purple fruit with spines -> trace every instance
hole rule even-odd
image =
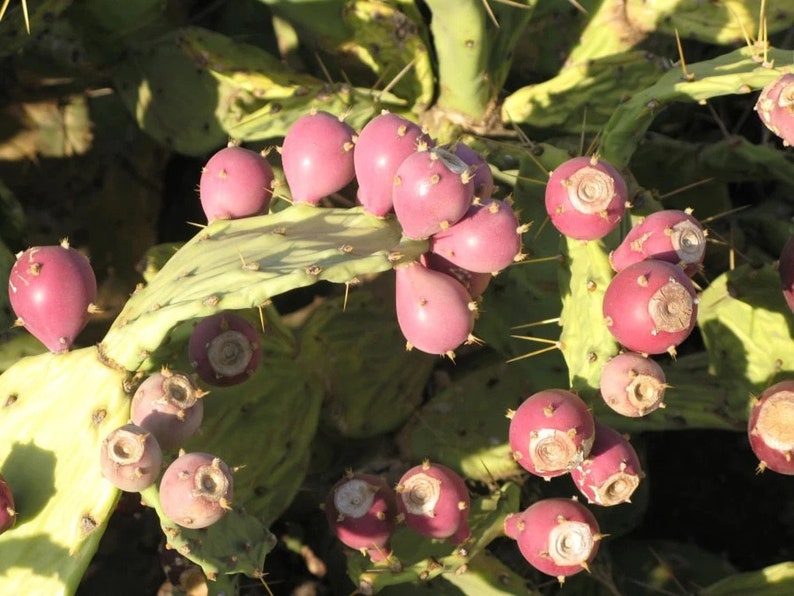
[[[155,483],[160,473],[163,459],[161,448],[153,434],[140,426],[130,423],[115,429],[108,434],[103,441],[100,452],[100,466],[103,476],[119,489],[126,492],[139,492]]]
[[[606,362],[602,368],[599,384],[602,399],[614,411],[627,417],[642,417],[664,406],[663,399],[667,386],[665,372],[656,361],[636,352],[622,352]]]
[[[755,105],[755,109],[764,125],[772,132],[783,140],[784,147],[794,144],[794,73],[784,73],[763,88]]]
[[[190,362],[200,379],[209,385],[221,387],[239,384],[250,378],[260,364],[262,353],[261,338],[257,329],[246,319],[231,312],[220,312],[200,320],[194,327],[188,342],[188,354]]]
[[[583,156],[570,159],[560,165],[551,172],[545,191],[545,206],[551,222],[558,231],[570,238],[586,241],[599,239],[604,237],[617,227],[625,212],[628,199],[627,187],[624,179],[617,169],[607,162],[596,157]]]
[[[384,216],[393,211],[392,191],[394,177],[400,164],[417,150],[420,145],[431,147],[434,143],[430,136],[417,124],[403,117],[388,111],[384,111],[369,121],[359,132],[354,153],[354,169],[358,186],[357,197],[365,211],[380,217]]]
[[[489,166],[484,157],[478,152],[465,143],[459,141],[448,145],[441,146],[463,160],[473,171],[473,177],[474,193],[475,197],[481,200],[490,199],[496,186]]]
[[[593,444],[595,432],[594,418],[586,403],[578,396],[570,391],[562,389],[547,389],[536,392],[525,399],[515,411],[507,411],[510,422],[508,437],[512,455],[519,465],[532,474],[548,479],[565,474],[580,464],[589,454]]]
[[[771,385],[752,401],[748,424],[748,436],[752,451],[759,460],[758,473],[768,469],[781,474],[794,475],[794,379],[788,379]]]
[[[324,503],[324,508],[329,526],[334,534],[342,543],[367,555],[374,562],[386,560],[390,557],[392,552],[390,541],[396,524],[397,514],[396,492],[383,478],[375,475],[349,472],[331,488]]]
[[[198,529],[207,527],[217,522],[230,510],[233,496],[233,477],[231,469],[219,458],[211,454],[202,452],[181,453],[165,470],[159,484],[159,496],[163,512],[168,519],[185,528]]]
[[[458,545],[468,540],[471,535],[469,524],[470,494],[463,478],[453,470],[441,464],[425,461],[421,464],[413,467],[404,473],[396,485],[397,504],[401,519],[409,527],[420,535],[434,539],[444,539],[453,544]]]
[[[557,578],[560,583],[564,583],[565,578],[585,570],[589,570],[589,565],[597,554],[602,536],[597,520],[587,507],[573,499],[557,498],[547,498],[536,502],[521,512],[510,514],[504,520],[504,530],[506,535],[516,541],[520,552],[528,563],[543,573]]]
[[[395,268],[395,302],[398,324],[406,340],[407,349],[415,348],[429,354],[454,356],[454,350],[463,344],[476,341],[472,334],[477,307],[476,303],[458,280],[444,273],[427,268],[418,261]]]
[[[354,161],[354,150],[356,138],[355,130],[340,118],[327,112],[314,109],[308,114],[301,116],[291,125],[286,134],[280,151],[285,180],[288,184],[293,202],[317,205],[322,198],[341,190],[355,178]]]
[[[392,197],[394,212],[405,236],[412,239],[425,239],[451,226],[465,215],[472,204],[474,197],[473,176],[470,168],[465,162],[450,152],[440,148],[427,148],[421,147],[400,164],[394,176]]]
[[[191,378],[184,373],[163,368],[147,377],[138,387],[133,395],[131,406],[131,422],[146,429],[153,434],[163,451],[177,449],[199,429],[203,418],[203,404],[202,397],[207,393],[197,387]]]
[[[263,153],[231,144],[212,155],[201,171],[199,186],[199,199],[208,222],[221,219],[239,219],[268,213],[273,194],[275,176],[271,165]]]
[[[58,245],[36,246],[19,253],[9,275],[8,290],[10,305],[18,318],[17,324],[23,326],[50,351],[56,353],[63,352],[71,348],[76,338],[87,324],[89,314],[96,311],[97,284],[94,272],[87,257],[69,245],[65,239]]]
[[[520,224],[512,208],[508,203],[495,199],[475,200],[462,218],[445,229],[432,235],[430,239],[430,250],[458,266],[474,272],[495,274],[522,258],[521,249],[521,236],[528,228]]]
[[[10,486],[4,477],[0,474],[0,535],[12,528],[15,524],[17,517],[17,513],[15,507],[15,500]]]
[[[595,440],[590,453],[579,466],[571,470],[571,477],[580,492],[592,503],[604,506],[611,506],[629,502],[644,475],[642,471],[638,455],[628,439],[616,430],[596,420]]]
[[[778,272],[780,279],[784,297],[790,309],[794,312],[794,234],[786,242],[781,252],[778,264]]]
[[[607,287],[603,299],[603,312],[607,327],[616,340],[629,350],[648,354],[675,353],[675,348],[689,336],[696,323],[698,298],[692,281],[679,266],[656,259],[650,259],[630,265],[615,275]]]
[[[430,269],[448,274],[459,281],[468,292],[472,299],[477,299],[484,293],[493,278],[492,273],[481,273],[470,271],[451,262],[440,255],[431,252],[427,252],[420,256],[420,263]]]
[[[698,220],[691,215],[691,210],[668,209],[652,213],[647,216],[627,233],[623,240],[609,255],[610,263],[615,271],[619,271],[634,263],[651,258],[667,261],[681,266],[690,277],[699,271],[702,265],[706,248],[706,232]]]

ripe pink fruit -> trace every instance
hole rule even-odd
[[[203,414],[203,402],[200,398],[206,393],[198,389],[188,375],[164,369],[151,375],[141,383],[133,395],[130,416],[133,423],[151,432],[163,450],[171,450],[179,447],[196,432],[202,422]]]
[[[159,475],[162,462],[162,451],[155,437],[147,430],[134,424],[128,424],[114,430],[106,436],[102,443],[100,457],[100,465],[103,476],[121,490],[128,492],[138,492],[153,484]]]
[[[333,486],[327,495],[324,508],[330,528],[343,544],[367,554],[373,562],[387,559],[391,554],[390,541],[396,521],[397,509],[395,492],[383,479],[375,475],[350,472]]]
[[[764,125],[776,135],[782,139],[785,146],[794,145],[794,74],[786,73],[764,87],[755,105],[755,109]]]
[[[354,168],[359,187],[357,195],[359,201],[367,212],[379,216],[383,216],[392,211],[392,190],[394,177],[400,164],[410,155],[416,152],[419,145],[432,146],[432,140],[418,125],[403,117],[384,111],[366,124],[359,133],[354,154]]]
[[[630,350],[644,353],[655,354],[666,352],[675,354],[675,348],[689,336],[696,322],[697,312],[697,298],[693,284],[681,268],[665,261],[651,259],[630,265],[615,275],[606,290],[603,300],[603,313],[609,330],[618,342]]]
[[[593,443],[595,430],[593,416],[584,401],[570,391],[559,389],[546,389],[538,392],[525,399],[518,409],[507,413],[511,420],[509,430],[509,443],[514,459],[525,469],[533,474],[547,479],[567,473],[573,468],[579,465],[590,452]]]
[[[630,502],[630,498],[638,486],[643,475],[637,453],[627,439],[619,432],[603,424],[596,421],[595,439],[590,453],[578,467],[571,470],[571,476],[577,487],[589,502],[604,506],[609,506]]]
[[[431,252],[427,252],[420,256],[420,263],[430,269],[448,274],[458,280],[468,292],[473,299],[480,297],[485,291],[493,277],[492,273],[482,273],[474,272],[458,266],[441,256]]]
[[[255,372],[261,359],[262,351],[259,333],[255,327],[244,318],[231,312],[221,312],[203,319],[196,324],[189,339],[188,353],[191,364],[202,381],[214,386],[230,386],[244,382]]]
[[[520,551],[529,564],[544,573],[557,577],[560,583],[567,577],[586,569],[597,553],[601,536],[597,521],[592,513],[583,505],[572,499],[558,498],[548,498],[536,502],[522,512],[508,515],[504,523],[505,534],[516,541]]]
[[[0,475],[0,534],[1,534],[13,527],[16,521],[17,513],[15,509],[15,504],[13,494],[8,483],[2,475]]]
[[[559,232],[571,238],[585,241],[599,239],[605,236],[617,226],[625,212],[628,194],[624,179],[612,165],[595,157],[584,156],[571,159],[558,166],[551,174],[545,190],[545,200],[546,210],[552,223]]]
[[[467,164],[449,151],[439,148],[419,149],[406,158],[400,165],[395,173],[392,195],[394,212],[405,236],[415,239],[423,239],[449,227],[465,215],[472,203],[474,190],[471,173]]]
[[[456,472],[445,466],[426,461],[407,471],[399,481],[396,490],[398,496],[397,505],[401,515],[408,526],[420,535],[435,539],[446,539],[453,544],[461,544],[471,536],[468,520],[470,505],[470,495],[464,481]]]
[[[427,268],[417,261],[395,269],[395,301],[398,323],[407,343],[407,349],[415,348],[427,353],[441,355],[452,355],[461,344],[471,341],[476,309],[476,304],[461,283],[449,275]]]
[[[507,203],[494,199],[485,199],[472,205],[461,219],[447,228],[431,236],[431,251],[442,256],[449,261],[468,270],[481,273],[497,273],[514,262],[520,253],[522,228],[512,208]]]
[[[450,151],[465,162],[473,172],[474,196],[481,200],[489,199],[492,195],[495,187],[493,176],[489,166],[485,159],[476,151],[464,143],[460,142],[451,144],[443,147]]]
[[[341,190],[355,178],[354,157],[355,131],[341,119],[327,112],[315,110],[299,118],[292,124],[285,136],[281,151],[283,171],[294,202],[316,204],[324,197]]]
[[[777,383],[769,387],[753,402],[748,422],[748,435],[752,450],[759,460],[758,471],[761,472],[767,469],[786,475],[794,475],[794,394],[794,380],[788,379]]]
[[[663,406],[662,400],[667,386],[664,371],[657,362],[636,352],[623,352],[610,359],[602,368],[600,383],[601,395],[607,405],[619,414],[631,417],[641,417]]]
[[[32,247],[19,254],[10,272],[8,286],[10,304],[20,323],[52,352],[62,352],[70,348],[87,323],[89,313],[93,310],[97,295],[96,279],[88,259],[64,240],[60,245]]]
[[[167,467],[160,482],[159,493],[162,509],[166,516],[175,523],[183,527],[194,529],[207,527],[220,520],[231,507],[230,503],[233,495],[233,479],[231,470],[222,460],[208,453],[195,452],[182,454]]]
[[[778,265],[778,271],[780,278],[784,297],[788,304],[790,309],[794,312],[794,235],[792,235],[785,244],[781,252]]]
[[[236,219],[268,213],[273,191],[274,173],[267,159],[260,153],[234,145],[230,145],[216,152],[209,160],[202,170],[199,186],[199,194],[202,207],[209,222],[218,219]]]
[[[670,209],[656,212],[649,215],[631,229],[617,248],[610,255],[610,262],[616,271],[620,271],[631,264],[651,258],[667,261],[681,266],[690,277],[699,270],[704,258],[706,246],[706,235],[701,224],[687,211]]]

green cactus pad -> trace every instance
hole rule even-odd
[[[717,581],[699,590],[699,594],[706,596],[742,596],[746,594],[752,594],[756,596],[784,596],[794,591],[794,562],[787,561],[778,564],[769,566],[759,570],[732,574]]]
[[[129,420],[129,399],[124,390],[125,373],[109,368],[100,362],[95,348],[91,347],[59,354],[46,353],[21,359],[0,376],[0,469],[14,491],[18,516],[16,526],[0,536],[0,584],[8,594],[66,594],[74,592],[97,547],[120,492],[101,475],[99,460],[101,442],[110,431]]]
[[[361,276],[391,269],[398,254],[413,260],[427,249],[427,242],[401,241],[401,230],[395,220],[383,220],[367,214],[360,208],[344,209],[325,209],[302,205],[295,205],[278,213],[232,221],[216,221],[202,230],[171,258],[148,286],[139,290],[128,302],[101,343],[101,352],[109,360],[129,370],[136,370],[145,359],[160,346],[171,328],[182,321],[209,315],[222,310],[238,310],[262,305],[275,295],[322,280],[340,283],[353,282]]]
[[[16,1],[9,4],[4,2],[4,12],[3,17],[0,21],[0,58],[14,54],[32,40],[32,34],[38,34],[44,24],[52,20],[72,4],[72,0],[45,0],[38,2],[28,2]]]

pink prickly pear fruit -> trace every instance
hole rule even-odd
[[[134,424],[127,424],[112,431],[104,439],[101,447],[100,458],[100,465],[103,476],[119,489],[128,492],[138,492],[154,484],[161,470],[162,460],[162,451],[154,435],[145,429]]]
[[[565,474],[580,464],[589,455],[595,436],[594,418],[586,403],[572,392],[560,389],[547,389],[532,394],[514,411],[509,411],[507,416],[511,419],[508,437],[513,456],[520,466],[535,475],[548,479]]]
[[[262,153],[234,145],[229,145],[214,154],[202,169],[199,186],[199,195],[202,208],[209,222],[220,219],[236,219],[259,215],[268,213],[273,193],[274,174],[271,165]]]
[[[489,199],[492,196],[495,186],[493,177],[489,165],[482,155],[463,142],[459,141],[450,145],[443,146],[465,162],[473,172],[474,196],[481,200]]]
[[[358,185],[357,198],[366,211],[377,216],[384,216],[393,210],[392,195],[393,180],[399,166],[406,158],[414,153],[420,145],[431,147],[434,142],[417,124],[399,115],[384,111],[366,124],[359,133],[354,154],[354,170]]]
[[[590,157],[584,156],[570,159],[559,166],[551,173],[545,192],[545,202],[546,210],[554,227],[565,236],[575,239],[587,241],[603,238],[616,227],[624,215],[628,198],[626,183],[620,173],[610,164],[594,156]]]
[[[698,298],[692,282],[680,267],[665,261],[650,259],[630,265],[615,275],[605,291],[602,309],[608,329],[617,341],[629,350],[651,354],[669,353],[675,355],[675,348],[689,336],[696,322]]]
[[[18,254],[9,276],[8,289],[10,304],[18,319],[17,323],[22,325],[51,351],[56,353],[68,350],[87,323],[89,314],[97,309],[94,304],[97,298],[97,285],[95,275],[87,258],[80,252],[70,247],[68,241],[63,240],[60,245],[32,247]]]
[[[794,235],[792,235],[785,244],[781,252],[778,265],[778,271],[781,283],[783,294],[790,309],[794,312]]]
[[[497,273],[521,257],[521,234],[526,230],[520,223],[512,208],[506,202],[494,199],[486,199],[480,201],[476,201],[462,218],[445,229],[431,236],[430,242],[431,252],[438,254],[453,263],[468,270],[480,273]]]
[[[576,486],[589,502],[604,506],[611,506],[628,502],[638,486],[643,475],[637,453],[626,437],[614,429],[596,421],[595,439],[590,453],[579,466],[571,470],[571,476]]]
[[[324,197],[341,190],[355,178],[354,162],[355,131],[340,118],[324,111],[314,110],[308,114],[300,117],[292,124],[286,134],[280,151],[285,179],[289,187],[293,202],[316,205]]]
[[[419,149],[401,163],[395,174],[392,196],[394,212],[405,236],[415,239],[424,239],[447,228],[462,218],[468,211],[474,197],[473,177],[468,165],[462,160],[447,150],[437,148]]]
[[[470,510],[470,495],[464,480],[454,471],[443,465],[426,461],[410,469],[402,476],[397,485],[397,504],[401,517],[412,530],[423,536],[435,539],[445,539],[453,544],[463,544],[471,535],[468,519]]]
[[[767,469],[786,475],[794,475],[794,404],[794,380],[788,379],[777,383],[767,388],[758,398],[753,400],[748,423],[748,433],[751,449],[759,460],[758,471],[762,472]]]
[[[547,498],[536,502],[522,512],[508,515],[504,523],[504,529],[507,536],[515,540],[521,553],[528,563],[543,573],[556,577],[561,584],[567,577],[588,569],[589,565],[597,553],[602,536],[596,519],[586,507],[574,499],[556,498]]]
[[[13,494],[10,486],[2,475],[0,475],[0,535],[14,526],[17,517],[17,513],[15,509],[15,503]]]
[[[690,277],[700,269],[705,255],[706,243],[706,234],[700,222],[692,216],[689,211],[669,209],[652,213],[631,229],[617,248],[610,253],[609,257],[611,265],[616,271],[620,271],[629,265],[650,258],[662,260],[680,265]]]
[[[665,373],[657,362],[637,352],[623,352],[610,359],[602,368],[600,380],[600,392],[605,403],[614,411],[627,417],[641,417],[663,406],[663,397],[667,387]]]
[[[133,395],[130,414],[132,423],[144,428],[154,436],[162,450],[171,450],[179,447],[198,430],[203,418],[203,403],[201,399],[206,393],[198,388],[186,374],[163,369],[159,372],[153,373],[140,384]]]
[[[492,273],[482,273],[474,272],[458,266],[436,253],[428,252],[420,256],[420,263],[432,270],[442,272],[452,276],[460,282],[468,292],[473,299],[477,299],[484,293],[493,277]]]
[[[785,146],[794,145],[794,73],[785,73],[763,88],[755,105],[756,110],[762,122],[769,130],[782,139]]]
[[[203,319],[196,324],[191,333],[188,345],[188,353],[191,364],[201,380],[213,386],[229,386],[239,384],[247,380],[256,370],[261,360],[262,350],[259,332],[252,324],[242,317],[230,312],[221,312]]]
[[[398,324],[406,340],[408,349],[414,348],[430,354],[453,356],[456,348],[465,343],[475,341],[472,335],[477,305],[461,283],[449,275],[428,268],[416,261],[408,265],[395,268],[395,301]]]
[[[201,452],[182,453],[167,467],[160,481],[159,494],[163,513],[173,522],[183,527],[193,529],[205,528],[219,521],[231,507],[233,492],[233,475],[228,465],[216,456]]]
[[[395,491],[381,477],[369,474],[349,472],[332,487],[327,496],[324,507],[329,526],[333,532],[342,543],[369,556],[372,561],[381,561],[387,559],[391,554],[390,540],[396,523],[397,508]]]

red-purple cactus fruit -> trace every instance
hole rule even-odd
[[[392,197],[393,180],[399,166],[409,156],[416,152],[419,145],[432,146],[432,140],[418,125],[399,115],[385,111],[369,121],[361,130],[358,136],[354,153],[354,169],[358,185],[357,198],[366,211],[377,216],[384,216],[392,211],[393,206]]]
[[[430,354],[452,356],[457,348],[464,343],[474,341],[472,334],[476,311],[476,304],[464,287],[456,278],[428,268],[416,261],[408,265],[395,268],[395,302],[398,324],[406,340],[408,349],[414,348]]]
[[[262,354],[261,339],[258,330],[244,318],[231,312],[222,312],[202,319],[194,327],[189,340],[188,353],[191,364],[202,381],[214,386],[230,386],[244,382],[255,372],[260,362]]]
[[[777,383],[767,388],[758,398],[753,400],[748,423],[748,434],[751,447],[754,453],[759,460],[758,471],[761,472],[767,469],[786,475],[794,475],[794,380],[789,379]]]
[[[609,359],[602,368],[600,380],[600,392],[605,403],[614,411],[627,417],[641,417],[663,406],[663,397],[667,387],[665,373],[657,362],[637,352],[624,352]]]
[[[665,261],[652,259],[632,264],[616,274],[606,289],[603,301],[603,312],[608,329],[617,341],[629,350],[651,354],[667,353],[675,354],[675,348],[689,336],[696,323],[698,298],[692,282],[680,267]]]
[[[778,265],[778,271],[780,278],[783,294],[790,309],[794,312],[794,235],[792,235],[785,244],[781,252]]]
[[[699,270],[704,258],[706,246],[706,234],[700,222],[687,211],[670,209],[652,213],[631,229],[620,244],[609,256],[611,265],[616,271],[620,271],[629,265],[650,258],[662,260],[680,265],[690,277]]]
[[[449,151],[439,148],[419,149],[401,163],[394,176],[392,197],[394,212],[405,236],[415,239],[424,239],[447,228],[462,218],[468,211],[474,197],[473,176],[467,164]]]
[[[387,559],[391,554],[390,540],[396,523],[397,508],[395,491],[381,477],[369,474],[349,472],[331,488],[326,498],[324,508],[329,525],[332,531],[342,543],[369,556],[372,561],[381,561]]]
[[[776,135],[782,139],[785,146],[794,145],[794,73],[785,73],[763,88],[755,105],[755,109],[764,125]]]
[[[476,151],[464,143],[457,142],[443,147],[450,151],[463,160],[473,171],[474,196],[482,200],[489,199],[492,195],[495,187],[493,176],[489,166],[485,159]]]
[[[455,545],[464,543],[471,535],[468,519],[470,510],[470,495],[464,480],[454,471],[443,465],[426,461],[407,471],[400,479],[396,488],[398,509],[402,518],[409,527],[420,535],[435,539],[445,539]]]
[[[546,210],[554,227],[565,236],[580,240],[593,240],[603,238],[616,227],[624,215],[628,198],[626,183],[618,171],[610,164],[595,157],[584,156],[570,159],[559,166],[551,173],[545,192],[545,200]]]
[[[159,497],[164,514],[173,522],[185,528],[196,529],[208,527],[222,518],[226,512],[230,510],[233,493],[233,478],[231,469],[220,458],[207,453],[194,452],[182,454],[167,467],[161,479],[159,487]]]
[[[203,403],[201,399],[204,394],[185,373],[164,370],[152,374],[140,384],[133,396],[131,406],[131,421],[152,433],[163,450],[171,450],[179,447],[197,431],[203,419]]]
[[[209,222],[219,219],[237,219],[268,213],[273,193],[274,176],[273,169],[264,155],[258,152],[233,145],[230,145],[216,152],[202,169],[199,186],[199,196],[203,210]]]
[[[590,452],[593,443],[595,430],[593,416],[586,403],[576,395],[569,391],[560,389],[547,389],[535,393],[524,400],[517,410],[507,412],[511,420],[509,430],[509,443],[513,456],[520,466],[533,474],[547,479],[567,473],[573,468],[579,465]]]
[[[340,118],[327,112],[315,110],[299,118],[292,124],[286,134],[280,151],[285,179],[289,187],[293,202],[317,205],[322,198],[339,191],[355,178],[354,160],[355,131]]]
[[[503,201],[492,199],[487,199],[480,201],[476,201],[462,218],[447,228],[431,236],[431,252],[438,254],[454,264],[471,271],[482,273],[497,273],[521,257],[521,234],[526,230],[520,224],[511,206]]]
[[[611,506],[628,502],[638,486],[643,475],[637,453],[626,437],[614,429],[596,421],[595,440],[589,455],[579,466],[571,470],[571,476],[576,486],[589,502],[604,506]]]
[[[597,521],[591,512],[585,506],[573,499],[557,498],[548,498],[536,502],[522,512],[511,514],[506,517],[504,524],[505,534],[516,541],[520,551],[529,564],[544,573],[556,577],[561,584],[566,577],[584,570],[589,570],[589,564],[596,556],[602,536]]]
[[[3,476],[0,474],[0,535],[14,526],[17,516],[13,494],[10,486]]]
[[[162,451],[154,435],[145,429],[134,424],[128,424],[111,431],[103,441],[100,454],[100,465],[103,476],[122,491],[131,492],[138,492],[153,484],[159,475],[162,463]]]
[[[420,262],[427,267],[433,270],[445,273],[452,276],[460,282],[468,292],[473,299],[479,298],[485,291],[493,278],[492,273],[477,273],[458,266],[441,256],[431,252],[427,252],[420,256]]]
[[[10,272],[8,286],[10,304],[20,323],[52,352],[62,352],[68,350],[87,323],[89,313],[95,309],[94,304],[97,298],[97,285],[95,275],[87,258],[64,241],[59,245],[32,247],[19,254]]]

